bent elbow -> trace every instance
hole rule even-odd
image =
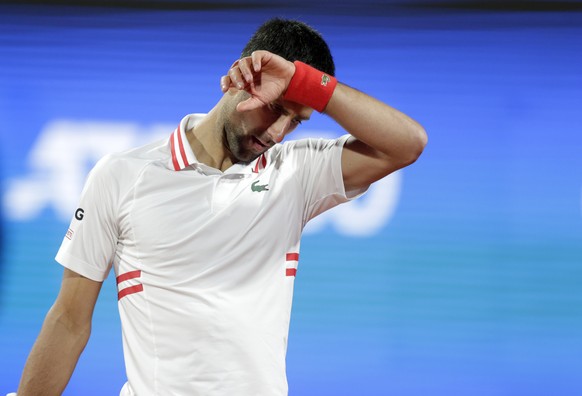
[[[407,166],[415,162],[420,156],[424,150],[428,142],[428,135],[423,127],[419,126],[413,133],[413,137],[412,135],[410,145],[406,159],[404,161],[404,166]]]
[[[420,151],[422,154],[422,152],[427,144],[428,142],[428,135],[426,131],[423,127],[420,127],[419,131],[417,132],[418,136],[418,139],[421,145],[421,149]]]

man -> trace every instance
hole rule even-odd
[[[102,159],[91,172],[79,205],[56,259],[65,267],[61,290],[43,325],[25,367],[18,395],[61,394],[89,337],[93,309],[103,281],[113,266],[116,276],[128,382],[122,388],[121,395],[286,395],[285,357],[294,278],[296,274],[302,228],[313,216],[363,193],[370,184],[417,160],[428,140],[421,125],[391,107],[334,79],[334,64],[326,43],[316,31],[301,22],[273,19],[259,28],[238,59],[220,81],[223,97],[209,113],[186,116],[167,140]],[[277,144],[302,122],[309,119],[314,109],[326,113],[350,134],[336,140],[308,139]]]

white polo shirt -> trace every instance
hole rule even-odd
[[[277,145],[252,162],[235,164],[224,172],[197,162],[184,133],[204,115],[186,116],[169,139],[126,152],[105,157],[91,170],[76,213],[55,259],[64,266],[95,281],[104,281],[112,265],[116,276],[128,383],[122,389],[122,395],[244,395],[287,395],[285,360],[294,281],[299,257],[301,232],[307,221],[320,213],[349,199],[344,190],[341,168],[341,150],[348,136],[336,140],[306,139]]]

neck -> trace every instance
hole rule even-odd
[[[233,160],[229,152],[223,144],[223,122],[220,116],[220,112],[221,103],[219,102],[195,127],[186,131],[186,135],[190,146],[198,162],[203,163],[208,166],[224,171],[234,164]]]

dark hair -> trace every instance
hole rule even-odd
[[[274,18],[262,24],[250,39],[243,50],[241,57],[250,56],[253,51],[260,50],[266,50],[276,54],[292,62],[298,60],[326,73],[335,76],[335,67],[332,55],[328,46],[319,32],[301,21]]]

